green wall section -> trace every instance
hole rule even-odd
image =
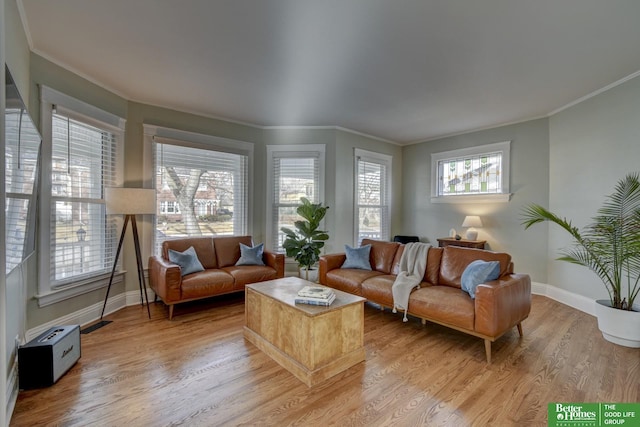
[[[479,239],[487,240],[488,249],[507,252],[512,255],[516,271],[530,274],[533,281],[546,282],[546,264],[547,240],[544,224],[535,232],[525,231],[521,225],[519,217],[522,206],[533,202],[547,206],[549,190],[549,139],[547,119],[540,119],[426,142],[405,147],[403,154],[403,170],[402,181],[403,205],[401,213],[404,234],[417,235],[435,245],[439,237],[446,237],[452,227],[463,237],[466,230],[461,227],[465,215],[480,215],[483,222],[483,228],[479,229]],[[431,154],[451,150],[504,141],[511,141],[510,188],[513,195],[508,203],[469,203],[461,204],[431,203]]]
[[[640,171],[640,77],[637,77],[559,113],[550,118],[550,192],[549,205],[552,211],[573,221],[574,225],[582,227],[588,223],[602,204],[606,195],[611,194],[618,180],[628,173]],[[587,269],[557,261],[558,249],[569,245],[566,233],[551,225],[549,231],[548,266],[549,284],[595,299],[608,298],[607,292],[597,277]]]

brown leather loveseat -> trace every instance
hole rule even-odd
[[[428,320],[484,339],[487,362],[491,363],[491,343],[515,326],[522,337],[521,322],[528,317],[531,306],[531,282],[528,274],[514,274],[510,254],[452,246],[442,248],[434,247],[429,248],[425,273],[420,288],[411,292],[407,312],[411,315],[422,319],[423,325]],[[371,244],[370,259],[372,271],[357,269],[341,269],[346,254],[331,254],[320,257],[319,278],[321,284],[364,297],[384,308],[393,306],[392,286],[398,273],[401,256],[405,246],[395,242],[386,242],[364,239],[362,245]],[[475,299],[461,289],[461,277],[466,267],[474,260],[499,261],[500,271],[498,279],[477,285]]]
[[[244,292],[246,284],[275,279],[284,277],[284,255],[270,252],[265,250],[262,259],[265,265],[247,265],[235,266],[241,256],[240,243],[252,247],[252,236],[231,236],[229,237],[207,237],[189,238],[164,241],[162,247],[162,256],[153,256],[149,258],[149,277],[150,285],[156,294],[165,304],[169,305],[169,319],[173,318],[174,304],[235,292]],[[181,267],[169,260],[169,249],[182,252],[193,247],[204,270],[182,276]]]

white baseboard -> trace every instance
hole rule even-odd
[[[104,302],[103,301],[84,308],[28,330],[26,333],[26,341],[28,342],[42,333],[55,326],[77,324],[82,327],[100,319],[100,316]],[[105,315],[113,313],[125,307],[140,304],[140,291],[138,289],[115,295],[109,298],[105,309]],[[147,288],[146,291],[148,300],[152,302],[155,295],[151,289]]]
[[[593,316],[595,316],[595,300],[581,295],[570,292],[552,285],[536,282],[532,282],[532,293],[538,295],[544,296],[581,311]]]
[[[17,354],[15,354],[15,358],[9,371],[7,377],[7,388],[6,392],[7,400],[7,413],[7,425],[9,425],[17,400],[19,391],[18,374],[18,365]]]

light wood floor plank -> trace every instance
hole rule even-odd
[[[515,328],[493,344],[493,364],[486,365],[483,340],[413,318],[403,324],[401,315],[379,310],[376,305],[365,305],[365,361],[310,389],[243,338],[244,304],[241,294],[185,305],[179,308],[173,321],[167,320],[167,308],[160,304],[152,305],[152,320],[147,319],[146,309],[131,306],[108,317],[114,322],[82,337],[82,358],[58,383],[49,388],[20,392],[11,422],[12,426],[52,425],[71,426],[235,426],[239,425],[308,426],[333,424],[348,426],[423,426],[545,426],[548,402],[636,402],[640,400],[640,350],[618,347],[602,339],[595,318],[548,299],[534,295],[531,317],[523,322],[524,338],[520,338]]]

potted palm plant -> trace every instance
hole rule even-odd
[[[590,224],[580,230],[565,218],[561,218],[539,205],[533,204],[524,208],[524,225],[526,229],[537,223],[548,221],[558,225],[570,234],[574,242],[571,248],[562,250],[560,260],[587,267],[599,277],[609,294],[610,300],[597,300],[595,307],[599,328],[608,341],[630,347],[640,347],[640,309],[634,302],[640,290],[640,181],[638,173],[631,173],[618,182],[613,193],[608,196]]]
[[[320,203],[316,204],[311,203],[308,199],[303,197],[300,204],[297,208],[297,213],[303,220],[294,221],[295,231],[286,227],[282,227],[281,230],[286,236],[283,245],[287,257],[293,257],[298,264],[301,272],[304,271],[304,279],[315,281],[310,278],[309,273],[320,259],[321,250],[329,236],[327,232],[319,229],[321,222],[329,208]]]

